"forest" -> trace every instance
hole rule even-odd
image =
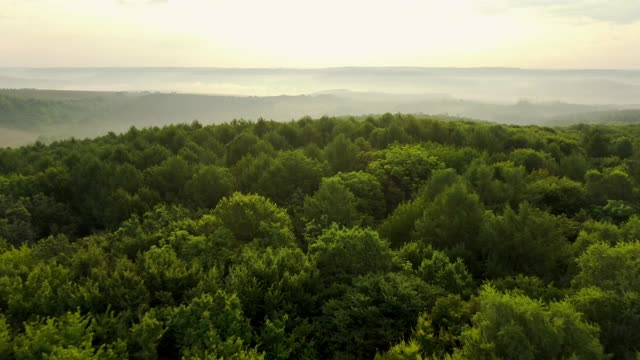
[[[216,124],[236,118],[249,119],[267,118],[277,121],[290,121],[304,114],[317,118],[324,115],[365,117],[370,114],[397,113],[410,113],[422,118],[427,114],[439,114],[443,118],[452,117],[478,119],[500,123],[523,125],[571,125],[579,123],[596,123],[632,125],[640,123],[640,105],[611,105],[580,104],[557,101],[530,101],[526,100],[491,102],[460,98],[445,94],[397,94],[371,91],[329,90],[300,95],[242,96],[160,92],[39,90],[35,89],[4,89],[0,88],[0,147],[27,145],[39,141],[47,143],[72,137],[80,138],[101,136],[110,131],[118,133],[125,132],[132,126],[141,128],[199,121],[202,125]]]
[[[388,113],[380,116],[304,118],[288,122],[236,120],[212,126],[194,123],[131,129],[86,140],[72,139],[0,149],[0,359],[443,359],[639,359],[640,351],[640,125],[574,125],[565,127],[519,126]]]

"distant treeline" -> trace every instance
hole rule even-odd
[[[72,103],[59,101],[35,99],[34,98],[24,99],[0,94],[0,126],[18,129],[31,129],[63,124],[72,124],[80,120],[82,113],[88,114],[88,109],[79,106],[74,106]]]
[[[555,125],[562,126],[580,124],[616,124],[620,125],[631,124],[640,124],[640,110],[633,110],[618,110],[584,113],[561,116],[551,119],[548,123],[551,125]]]
[[[65,91],[22,89],[0,89],[0,127],[27,131],[47,141],[63,139],[73,136],[82,138],[103,135],[110,131],[124,133],[130,126],[145,127],[188,122],[197,120],[204,124],[213,124],[239,119],[257,120],[262,117],[279,121],[289,121],[304,115],[319,117],[328,114],[336,116],[379,114],[383,113],[444,114],[452,117],[471,118],[511,124],[535,124],[566,125],[581,122],[593,122],[634,123],[638,121],[637,112],[615,112],[616,107],[569,104],[560,102],[534,103],[523,101],[512,104],[496,104],[450,98],[446,96],[410,95],[340,91],[327,92],[311,95],[259,97],[182,94],[174,93]],[[602,110],[613,111],[583,115],[573,115],[589,113]],[[0,135],[0,148],[7,141]]]
[[[363,118],[305,118],[292,122],[238,121],[208,126],[197,123],[142,129],[132,128],[122,135],[110,134],[91,140],[68,140],[0,150],[0,358],[35,359],[483,359],[636,359],[640,350],[640,172],[640,126],[525,127],[387,114]]]

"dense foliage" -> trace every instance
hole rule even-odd
[[[567,128],[521,127],[386,114],[380,117],[303,119],[289,123],[236,121],[214,126],[178,125],[112,134],[92,140],[73,140],[0,150],[0,358],[31,359],[224,359],[445,359],[636,359],[640,350],[640,220],[640,127],[578,126]]]

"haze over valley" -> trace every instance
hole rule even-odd
[[[530,70],[514,68],[436,68],[414,67],[351,67],[308,69],[274,68],[156,68],[139,67],[135,68],[0,68],[0,88],[23,88],[96,91],[145,91],[250,96],[307,95],[337,90],[398,95],[412,97],[445,97],[486,102],[509,103],[524,99],[537,102],[547,102],[554,101],[583,104],[610,104],[627,105],[640,103],[640,70]]]
[[[259,118],[288,121],[306,116],[361,116],[386,113],[408,113],[420,115],[443,115],[510,124],[549,124],[559,117],[563,119],[581,114],[640,108],[640,70],[527,70],[512,68],[488,68],[346,67],[342,68],[308,69],[149,68],[0,68],[0,94],[5,100],[0,103],[0,126],[8,130],[0,138],[0,145],[15,146],[39,139],[44,142],[72,136],[89,137],[126,130],[131,126],[141,127],[190,122],[196,120],[206,124],[225,122],[235,119],[255,120]],[[23,111],[23,106],[31,106],[30,111]]]

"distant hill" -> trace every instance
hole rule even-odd
[[[288,121],[306,116],[365,116],[371,114],[394,113],[409,113],[419,115],[443,115],[453,117],[471,118],[501,123],[524,125],[551,123],[561,125],[587,121],[580,119],[586,114],[618,114],[619,106],[609,105],[587,105],[558,102],[532,102],[523,100],[512,103],[494,103],[459,99],[443,94],[394,94],[379,92],[357,92],[343,89],[318,92],[310,95],[283,96],[234,96],[148,92],[124,92],[41,90],[30,89],[0,89],[0,128],[18,130],[31,136],[19,136],[25,141],[0,139],[0,147],[31,142],[35,137],[45,142],[68,137],[92,137],[112,132],[124,132],[132,126],[147,127],[179,123],[189,123],[196,120],[204,124],[214,124],[239,119],[255,120],[262,118],[280,121]],[[588,121],[611,121],[587,115]]]
[[[357,92],[370,92],[392,94],[445,94],[457,98],[471,99],[484,102],[513,103],[521,99],[530,99],[536,102],[551,102],[556,101],[585,104],[624,104],[637,103],[640,98],[640,70],[546,70],[507,68],[435,68],[413,67],[348,67],[311,69],[267,68],[250,69],[236,68],[159,68],[147,67],[127,68],[108,68],[0,68],[0,88],[27,88],[72,90],[77,89],[103,91],[145,91],[240,95],[245,96],[266,96],[311,94],[328,89],[346,89]]]
[[[628,109],[626,110],[618,110],[600,111],[594,112],[573,114],[555,117],[546,122],[550,125],[556,125],[561,126],[579,124],[579,123],[588,124],[612,124],[623,125],[640,124],[640,109]]]

